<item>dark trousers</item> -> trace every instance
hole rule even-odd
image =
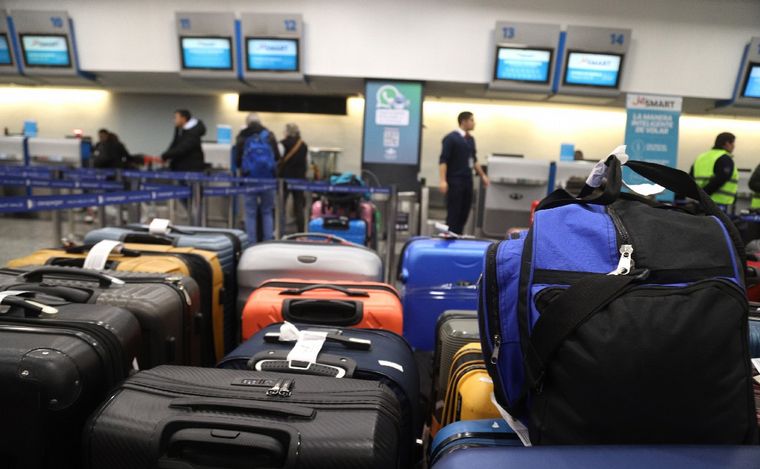
[[[286,190],[284,200],[285,203],[283,207],[283,223],[286,219],[285,214],[285,208],[287,205],[288,198],[292,195],[293,199],[293,212],[296,220],[297,232],[301,233],[305,232],[305,216],[304,212],[305,206],[305,197],[303,191],[294,191]]]
[[[448,191],[446,196],[447,208],[447,224],[450,231],[458,234],[462,234],[469,215],[472,203],[473,193],[473,183],[471,179],[452,179],[448,181]]]

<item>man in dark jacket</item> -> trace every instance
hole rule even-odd
[[[184,109],[175,110],[175,126],[174,137],[168,150],[161,155],[163,160],[169,163],[170,170],[175,171],[201,171],[205,170],[204,155],[201,146],[201,139],[206,132],[206,128],[202,121],[192,117],[190,111]]]
[[[98,141],[93,150],[93,164],[95,168],[112,169],[122,169],[128,167],[130,156],[124,145],[119,139],[117,135],[105,129],[98,130]]]
[[[286,124],[286,138],[280,142],[283,147],[283,156],[278,165],[278,176],[282,178],[291,179],[305,179],[307,171],[307,162],[308,148],[301,137],[300,130],[297,125],[293,123]],[[303,191],[292,191],[288,189],[285,194],[284,201],[286,206],[288,197],[292,194],[293,200],[293,210],[296,221],[297,228],[297,232],[301,233],[305,231],[305,216],[304,211],[305,199]],[[285,206],[282,209],[283,219],[283,223],[286,219],[285,212]]]
[[[760,210],[760,163],[755,169],[752,174],[749,183],[749,187],[753,192],[751,206],[751,210]]]

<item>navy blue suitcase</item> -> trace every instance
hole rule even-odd
[[[465,448],[480,447],[515,446],[522,447],[523,445],[519,438],[504,419],[484,419],[482,420],[474,420],[460,421],[449,424],[438,431],[430,447],[429,455],[429,461],[432,466],[442,457],[452,452]]]
[[[321,233],[334,235],[356,244],[363,245],[367,245],[367,225],[365,221],[360,219],[351,219],[341,216],[339,217],[323,217],[312,219],[309,223],[308,228],[308,232],[313,233]]]
[[[409,445],[404,447],[406,457],[411,458],[414,453],[411,449],[421,434],[421,415],[419,409],[419,376],[412,350],[403,338],[393,332],[375,329],[343,328],[296,324],[299,330],[327,331],[329,335],[318,357],[318,363],[305,368],[300,364],[289,363],[287,359],[288,352],[292,349],[294,342],[279,342],[280,322],[264,328],[225,357],[217,366],[228,369],[247,369],[270,372],[301,373],[347,378],[363,379],[380,381],[394,391],[398,398],[405,415],[404,431],[406,435],[404,439]]]
[[[491,468],[548,469],[736,469],[755,469],[760,466],[760,446],[664,446],[546,446],[525,448],[509,447],[485,448],[472,448],[455,451],[440,459],[432,468],[437,469],[458,469],[476,467]]]

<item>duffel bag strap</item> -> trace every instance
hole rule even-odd
[[[548,307],[541,315],[534,327],[526,351],[524,362],[526,373],[526,387],[522,394],[527,394],[529,390],[541,387],[548,363],[557,349],[578,327],[620,295],[630,284],[642,277],[637,275],[600,275],[585,278],[570,287],[552,303]]]

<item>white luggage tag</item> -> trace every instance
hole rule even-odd
[[[296,336],[296,342],[294,346],[288,354],[287,358],[290,368],[309,369],[313,364],[317,363],[317,358],[327,338],[327,332],[306,330],[304,331],[299,331],[296,326],[288,322],[282,324],[280,332],[282,339],[290,341]]]
[[[607,157],[597,163],[592,170],[586,181],[587,186],[599,188],[606,177],[607,169],[605,162]],[[640,184],[630,185],[623,181],[623,185],[633,192],[646,197],[659,194],[665,191],[665,188],[657,184],[644,183]],[[621,165],[625,165],[630,158],[626,153],[627,145],[620,145],[610,152],[609,156],[614,156],[619,160]]]
[[[123,246],[123,242],[111,240],[103,240],[94,245],[90,250],[84,262],[83,267],[85,269],[90,269],[99,271],[104,269],[109,256],[113,252],[121,253]]]
[[[514,419],[509,413],[498,404],[493,393],[491,393],[491,401],[499,413],[502,417],[517,435],[525,447],[529,447],[533,445],[530,441],[528,428],[518,420]]]
[[[167,235],[171,231],[170,220],[166,219],[156,218],[150,222],[148,229],[149,233],[155,235]]]

